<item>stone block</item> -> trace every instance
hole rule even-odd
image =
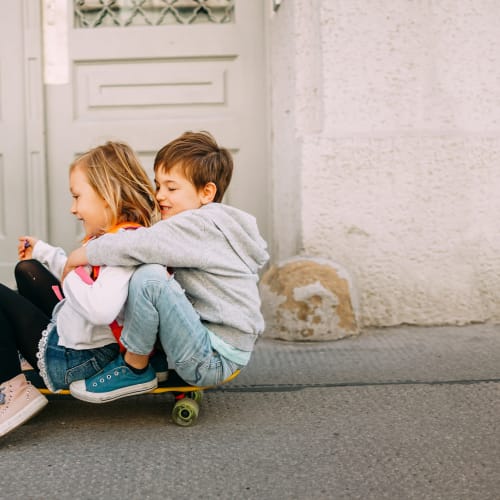
[[[271,267],[264,273],[260,282],[260,290],[262,301],[262,310],[266,323],[265,337],[294,341],[317,341],[336,340],[359,333],[359,312],[354,288],[350,277],[346,270],[336,263],[325,259],[302,257],[294,257]]]

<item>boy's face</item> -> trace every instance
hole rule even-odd
[[[177,163],[167,173],[159,167],[155,174],[156,198],[160,206],[162,220],[167,219],[186,210],[200,208],[205,202],[202,191],[198,191],[192,182],[186,178],[181,167]]]

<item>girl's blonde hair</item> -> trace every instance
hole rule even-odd
[[[70,173],[77,167],[83,169],[87,176],[89,183],[96,193],[104,199],[109,206],[113,220],[109,221],[109,227],[125,222],[133,222],[148,227],[158,220],[158,207],[151,181],[132,149],[127,144],[109,141],[102,145],[94,148],[78,157],[70,166]]]

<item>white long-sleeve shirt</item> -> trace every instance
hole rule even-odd
[[[127,298],[129,282],[135,267],[110,267],[102,266],[96,280],[92,281],[89,276],[92,268],[88,267],[70,272],[66,277],[63,284],[64,299],[55,306],[53,313],[53,318],[56,322],[59,339],[59,345],[69,348],[80,349],[98,348],[116,341],[109,325],[116,319],[121,325],[124,305]],[[43,241],[37,241],[33,251],[33,257],[43,263],[54,275],[60,279],[67,257],[64,251]]]

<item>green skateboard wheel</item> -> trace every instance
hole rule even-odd
[[[176,402],[172,411],[172,418],[174,422],[178,425],[187,427],[193,425],[197,421],[199,413],[199,407],[198,402],[190,398],[184,397]]]
[[[186,395],[186,396],[195,401],[200,405],[203,398],[203,391],[201,390],[198,391],[193,391],[187,394]]]

